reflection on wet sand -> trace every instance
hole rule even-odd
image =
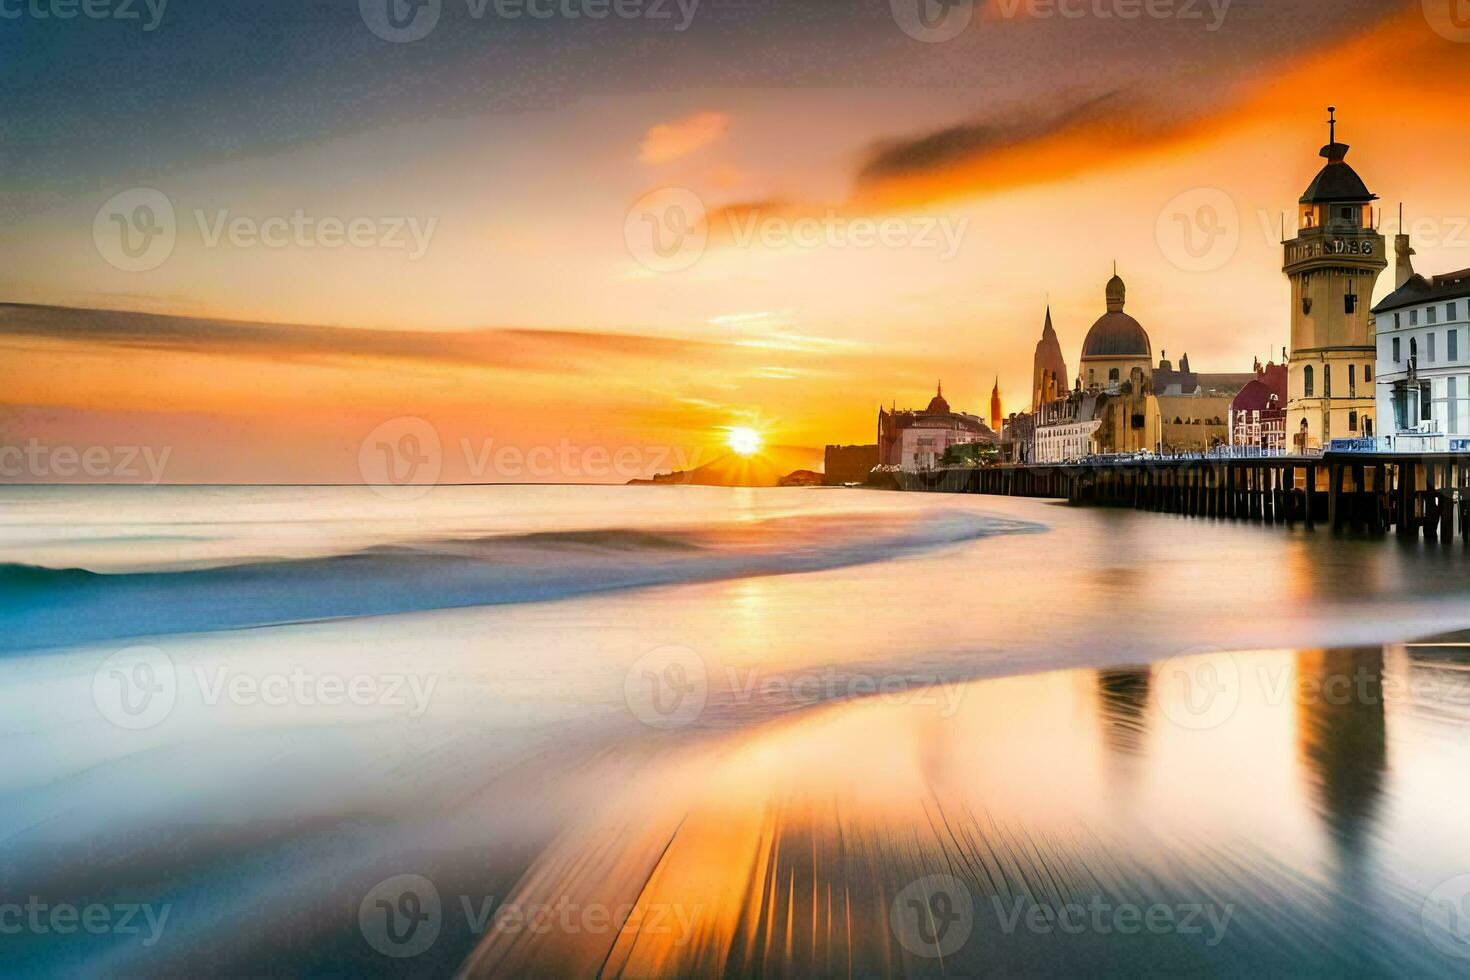
[[[1297,655],[1297,717],[1300,754],[1315,801],[1346,862],[1362,858],[1383,791],[1387,764],[1387,736],[1383,681],[1384,657],[1381,649],[1336,652],[1307,650]]]
[[[1434,884],[1366,874],[1379,848],[1414,847],[1415,827],[1388,820],[1390,733],[1382,697],[1385,656],[1378,651],[1244,654],[1230,660],[1241,679],[1235,711],[1213,728],[1182,726],[1176,692],[1146,669],[1059,673],[969,684],[954,717],[941,718],[933,706],[859,702],[782,721],[738,740],[685,751],[549,847],[504,904],[512,909],[605,907],[614,911],[613,925],[536,930],[494,922],[466,964],[467,974],[815,974],[1140,973],[1374,970],[1444,973],[1456,964],[1427,942],[1419,918],[1424,895]],[[1347,699],[1313,700],[1311,690],[1336,690],[1342,677],[1355,679]]]
[[[1136,754],[1142,751],[1147,729],[1147,711],[1152,673],[1148,668],[1098,670],[1097,677],[1100,704],[1099,710],[1102,717],[1109,746],[1119,752]]]

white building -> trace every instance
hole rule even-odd
[[[1069,397],[1043,403],[1035,415],[1033,462],[1040,464],[1057,464],[1091,455],[1093,451],[1093,436],[1101,426],[1101,420],[1097,416],[1098,393],[1085,395],[1074,394]]]
[[[1397,289],[1375,307],[1377,343],[1377,396],[1382,448],[1402,452],[1439,451],[1470,451],[1470,269],[1428,279],[1413,272],[1408,237],[1400,234],[1396,242],[1398,260]]]
[[[996,444],[999,437],[977,417],[966,413],[953,412],[943,396],[941,386],[924,411],[879,410],[878,425],[879,465],[898,468],[909,472],[935,469],[948,449],[955,446],[978,443]]]

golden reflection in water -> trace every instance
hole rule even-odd
[[[943,972],[1062,970],[1088,961],[1121,970],[1190,970],[1225,963],[1252,970],[1329,961],[1361,964],[1334,894],[1360,909],[1371,883],[1349,867],[1370,844],[1387,762],[1383,704],[1282,701],[1248,679],[1234,714],[1209,731],[1180,727],[1173,692],[1146,669],[1050,674],[968,684],[952,718],[915,692],[906,705],[870,700],[801,713],[734,739],[679,746],[675,760],[646,773],[545,852],[508,900],[513,905],[598,903],[623,913],[623,928],[543,934],[491,929],[466,965],[467,974],[850,974],[941,972],[940,965],[903,946],[889,928],[890,909],[902,889],[926,875],[948,874],[964,882],[975,901],[974,939],[943,963]],[[1016,901],[1057,904],[1094,898],[1113,903],[1231,903],[1235,930],[1215,948],[1178,935],[1125,944],[1100,942],[1096,936],[1046,938],[1005,931],[998,911]],[[1383,654],[1370,651],[1343,655],[1273,653],[1241,658],[1243,676],[1317,679],[1360,675],[1369,692],[1382,680]],[[1362,939],[1383,925],[1354,926]],[[1397,928],[1406,914],[1383,919]]]

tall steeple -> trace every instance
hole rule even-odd
[[[1031,412],[1036,412],[1043,403],[1065,397],[1070,389],[1070,379],[1057,334],[1054,328],[1050,308],[1048,304],[1041,338],[1036,347],[1034,361]]]
[[[997,375],[991,397],[991,429],[998,434],[1001,430],[1002,418],[1002,404]]]

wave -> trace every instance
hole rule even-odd
[[[206,568],[111,573],[10,564],[0,565],[0,653],[136,637],[213,631],[459,607],[548,601],[601,592],[823,570],[875,562],[1002,534],[1045,531],[1044,525],[970,513],[931,513],[895,518],[869,514],[788,517],[705,528],[650,531],[617,528],[461,538],[379,545],[346,554],[284,560],[265,559]]]

